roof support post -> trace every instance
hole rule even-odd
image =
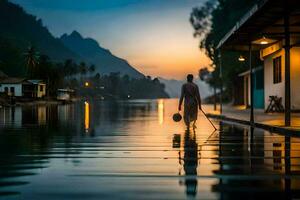
[[[220,72],[219,70],[220,86],[220,114],[224,113],[223,112],[223,98],[222,100],[223,96],[223,76],[222,72],[223,74],[222,67],[222,57],[221,50],[220,48],[218,57],[219,59],[219,68]]]
[[[284,47],[285,51],[285,126],[290,126],[291,124],[291,105],[290,82],[290,38],[289,16],[288,7],[288,1],[285,1],[285,6],[284,21],[284,25],[285,45]]]
[[[254,79],[253,75],[252,58],[252,45],[250,41],[249,46],[249,59],[248,63],[249,61],[250,75],[250,123],[252,127],[254,124]]]

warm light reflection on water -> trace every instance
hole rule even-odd
[[[41,106],[39,107],[38,108],[38,123],[41,124],[41,125],[46,123],[46,111],[47,107],[45,106]]]
[[[84,112],[84,120],[85,130],[88,134],[90,126],[90,105],[86,100],[84,103],[84,109],[85,107]]]
[[[299,162],[300,138],[284,136],[224,123],[213,121],[221,130],[215,132],[205,117],[199,112],[196,131],[187,130],[183,122],[175,123],[172,119],[172,115],[177,111],[178,99],[161,99],[159,100],[101,101],[77,102],[73,105],[35,106],[0,108],[0,199],[8,200],[13,199],[72,199],[76,198],[93,199],[215,199],[240,199],[244,197],[262,197],[266,194],[268,198],[273,199],[284,196],[286,191],[299,195],[300,179],[292,177],[299,174],[300,168]],[[205,110],[210,109],[204,105]]]
[[[159,99],[158,102],[158,120],[160,125],[162,125],[164,121],[164,99]]]

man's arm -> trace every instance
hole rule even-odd
[[[201,99],[199,89],[197,85],[196,88],[196,96],[198,104],[200,111],[202,108],[201,103]]]
[[[184,96],[184,84],[181,89],[181,93],[179,103],[178,110],[181,111],[181,107],[183,102]]]

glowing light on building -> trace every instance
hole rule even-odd
[[[242,56],[241,55],[238,59],[238,61],[243,62],[245,61],[245,58]]]
[[[268,38],[264,36],[256,40],[252,41],[253,44],[264,45],[271,44],[276,42],[276,40],[269,38]]]
[[[85,87],[89,87],[89,82],[85,82]]]
[[[264,36],[260,42],[260,44],[265,45],[269,43],[265,37]]]

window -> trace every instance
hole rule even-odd
[[[43,92],[44,90],[44,89],[43,85],[40,85],[40,92]]]
[[[10,87],[10,92],[13,93],[15,92],[15,88],[14,87]]]
[[[282,80],[282,70],[281,59],[281,55],[280,57],[274,58],[273,61],[273,83],[276,84],[281,82]]]
[[[7,86],[6,88],[5,86],[4,90],[7,95],[9,91]]]

